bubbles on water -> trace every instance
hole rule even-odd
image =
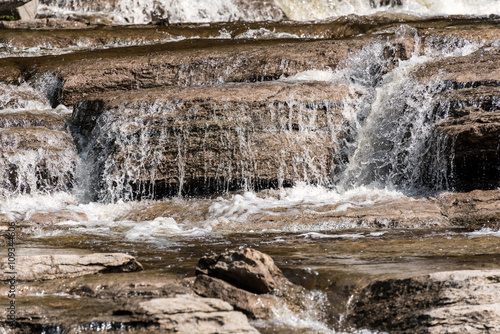
[[[352,14],[361,15],[372,15],[376,13],[405,14],[421,16],[462,15],[479,15],[484,16],[493,14],[500,15],[500,4],[494,0],[341,0],[337,1],[321,0],[276,0],[283,10],[288,18],[292,20],[302,21],[319,20],[338,17]]]

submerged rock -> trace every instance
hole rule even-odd
[[[378,280],[368,285],[352,300],[347,315],[347,321],[359,328],[366,328],[393,333],[465,333],[480,333],[500,331],[500,272],[496,270],[487,271],[475,270],[473,271],[464,271],[442,272],[406,278],[394,278]]]
[[[141,264],[137,262],[134,257],[124,254],[117,253],[113,254],[99,253],[86,255],[43,255],[17,256],[15,265],[16,279],[22,281],[31,281],[74,277],[97,273],[126,272],[138,271],[143,269]],[[5,274],[8,270],[7,261],[2,261],[2,269],[4,273],[3,280],[10,280],[9,276]]]
[[[26,59],[0,59],[0,65],[5,69],[0,75],[0,81],[16,83],[35,73],[58,73],[59,79],[64,82],[61,93],[63,103],[68,106],[110,90],[127,90],[143,88],[210,84],[226,82],[257,81],[276,79],[303,71],[316,69],[321,70],[334,69],[352,53],[375,41],[374,37],[359,38],[347,41],[341,40],[297,42],[289,41],[240,41],[190,40],[144,47],[124,48],[87,52],[58,56],[49,59],[42,57]],[[32,71],[26,72],[27,67]]]

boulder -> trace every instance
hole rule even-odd
[[[125,254],[115,253],[108,254],[104,253],[95,253],[97,254],[79,255],[43,255],[17,256],[15,262],[16,279],[20,281],[32,281],[74,277],[99,273],[122,272],[130,272],[142,270],[142,265],[133,257]],[[9,272],[11,272],[7,264],[7,260],[2,261],[2,272],[4,273],[2,280],[10,280]]]
[[[197,276],[192,289],[198,294],[205,297],[220,299],[231,304],[234,308],[243,312],[248,316],[254,319],[265,319],[269,318],[273,315],[272,308],[280,304],[281,302],[276,296],[265,294],[256,294],[236,287],[223,280],[213,277],[201,274],[197,275]]]
[[[139,314],[144,313],[147,317],[155,320],[159,325],[159,329],[165,333],[175,333],[196,334],[213,333],[230,334],[259,333],[256,329],[249,324],[248,320],[244,314],[240,312],[234,311],[232,306],[222,300],[210,298],[202,298],[189,295],[180,295],[173,298],[165,298],[153,299],[139,303],[139,309],[135,311]]]
[[[377,280],[365,287],[351,301],[346,318],[348,323],[357,327],[393,333],[480,333],[500,331],[500,284],[500,270],[471,270],[463,271],[441,272],[404,278],[390,278]]]
[[[224,280],[239,288],[258,294],[272,293],[276,290],[280,290],[290,283],[283,275],[280,269],[274,263],[271,256],[250,248],[246,248],[238,251],[228,251],[218,255],[201,257],[195,270],[197,275],[203,274]]]

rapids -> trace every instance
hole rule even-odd
[[[106,1],[42,0],[37,15],[46,21],[66,19],[87,22],[89,26],[76,29],[4,30],[0,44],[0,59],[6,70],[0,83],[0,223],[17,223],[19,255],[73,252],[123,252],[137,257],[146,271],[131,275],[130,281],[116,274],[116,281],[130,285],[166,278],[178,280],[192,276],[198,259],[206,254],[249,246],[270,254],[289,280],[310,290],[302,297],[306,307],[299,311],[284,306],[274,309],[272,319],[251,322],[261,333],[384,333],[376,328],[366,329],[346,320],[355,294],[373,280],[385,277],[470,269],[497,269],[500,262],[498,220],[498,143],[496,115],[500,109],[498,66],[487,57],[496,57],[500,45],[499,0],[330,0],[222,1],[128,0]],[[86,294],[60,292],[49,281],[26,287],[18,296],[27,306],[68,304],[64,320],[90,321],[79,313],[80,302],[100,315],[107,314],[106,304],[94,306]],[[469,139],[486,159],[475,192],[462,194],[463,175],[475,166],[457,144]],[[71,67],[89,61],[100,62],[121,63],[94,76],[95,83],[109,75],[113,78],[82,93],[77,80],[87,75]],[[285,45],[298,54],[304,44],[322,57],[303,53],[304,60],[281,55],[266,64]],[[471,74],[460,73],[471,58],[476,65],[486,58],[487,66]],[[179,65],[172,61],[152,64],[164,54],[187,61]],[[43,333],[64,332],[52,317]],[[480,146],[483,132],[489,134],[493,153]],[[100,285],[101,275],[71,282]],[[130,68],[136,83],[120,82]],[[78,101],[75,105],[63,102],[72,92]],[[149,56],[150,68],[133,67],[145,60]],[[163,26],[129,26],[153,22],[160,22]],[[433,64],[452,64],[435,72]],[[97,330],[115,327],[104,322]],[[174,84],[157,84],[166,77]],[[178,65],[180,69],[159,73]]]

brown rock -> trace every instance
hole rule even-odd
[[[116,200],[115,193],[130,198],[152,197],[157,198],[181,193],[188,194],[207,194],[246,186],[256,189],[286,185],[297,180],[306,180],[324,184],[329,182],[334,150],[331,145],[338,132],[334,129],[342,121],[338,108],[348,93],[345,87],[322,83],[293,83],[277,82],[258,84],[227,84],[222,87],[218,86],[139,90],[126,93],[116,92],[104,95],[98,100],[80,103],[74,107],[73,124],[78,127],[84,138],[89,138],[88,143],[82,143],[83,149],[89,150],[88,160],[95,169],[91,172],[96,197],[106,200]],[[107,183],[110,178],[115,180],[112,186]],[[91,121],[96,119],[97,127]]]
[[[139,303],[139,308],[138,313],[144,312],[149,317],[157,321],[162,332],[171,333],[200,334],[209,333],[234,334],[253,333],[257,334],[259,332],[250,325],[245,315],[239,312],[233,311],[233,307],[224,301],[217,299],[196,297],[189,295],[180,295],[173,298],[166,298],[154,299]]]
[[[495,228],[499,226],[500,222],[500,190],[494,190],[486,191],[477,190],[467,193],[444,193],[439,196],[443,209],[443,214],[447,216],[450,221],[453,225],[462,226],[474,229],[478,229],[486,227]]]
[[[65,115],[60,115],[56,114],[52,111],[17,111],[13,112],[2,112],[0,115],[0,129],[13,128],[26,128],[41,127],[50,130],[63,132],[67,132],[67,121],[68,117]],[[46,146],[47,142],[43,144]]]
[[[470,191],[474,189],[494,189],[500,186],[498,179],[498,167],[500,160],[497,149],[500,144],[499,129],[500,91],[498,87],[500,80],[500,67],[497,60],[500,54],[500,49],[496,47],[488,47],[480,50],[468,56],[447,58],[424,65],[414,74],[417,79],[424,82],[431,82],[435,80],[442,80],[445,84],[442,91],[437,93],[436,100],[437,105],[436,110],[446,116],[444,120],[436,125],[437,137],[442,138],[447,147],[445,155],[449,157],[448,166],[448,177],[451,189],[458,191]]]
[[[239,288],[259,294],[271,293],[275,290],[278,290],[289,284],[288,280],[284,277],[280,269],[275,266],[274,262],[270,256],[250,248],[246,248],[238,251],[228,251],[219,255],[210,256],[206,256],[200,259],[196,268],[196,275],[202,274],[218,278],[230,283]]]
[[[74,170],[77,161],[77,157],[72,137],[66,132],[51,130],[41,127],[13,127],[0,130],[0,185],[0,191],[8,195],[15,193],[34,193],[38,191],[50,191],[67,190],[72,187]],[[56,122],[53,126],[58,127]]]
[[[336,68],[340,61],[346,59],[350,54],[372,42],[374,38],[359,38],[350,40],[297,42],[254,41],[240,42],[235,41],[193,40],[145,47],[125,48],[78,53],[51,58],[9,59],[0,59],[0,66],[5,69],[0,75],[0,81],[17,82],[26,74],[43,73],[47,72],[58,73],[59,79],[65,83],[62,88],[63,104],[70,105],[86,99],[90,99],[100,93],[114,89],[122,90],[181,85],[196,85],[221,82],[258,81],[278,78],[295,74],[304,70]]]
[[[62,210],[55,212],[42,212],[38,211],[33,213],[28,213],[24,219],[32,223],[40,224],[51,223],[59,223],[65,221],[86,221],[89,219],[85,213],[72,211],[73,210]]]
[[[192,289],[198,294],[205,297],[216,298],[220,299],[232,305],[236,309],[241,311],[252,318],[257,319],[265,319],[272,316],[272,308],[280,303],[279,299],[271,295],[252,293],[236,287],[220,279],[201,274],[197,276]]]
[[[134,257],[124,254],[117,253],[113,254],[97,253],[86,255],[43,255],[17,256],[15,262],[16,279],[20,281],[31,281],[52,279],[74,277],[103,272],[125,272],[138,271],[143,269],[141,264],[136,261]],[[7,272],[9,272],[6,259],[2,263],[2,270],[4,273],[2,280],[6,280],[10,279]]]
[[[393,333],[464,333],[474,333],[495,332],[500,330],[499,314],[500,296],[500,274],[499,270],[485,271],[478,270],[474,271],[463,271],[443,272],[405,278],[393,278],[376,281],[364,288],[353,300],[347,314],[347,320],[359,328],[365,328]]]

